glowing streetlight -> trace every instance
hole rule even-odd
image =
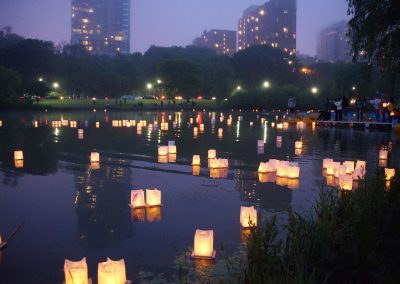
[[[153,86],[151,83],[147,83],[146,88],[149,90],[151,90]]]
[[[263,84],[263,88],[269,88],[270,86],[270,82],[268,81],[264,81]]]
[[[319,91],[317,87],[312,87],[311,90],[312,95],[313,94],[317,94]]]
[[[157,81],[157,84],[161,84],[162,82],[159,78]]]
[[[355,91],[357,89],[356,86],[352,86],[352,90]]]
[[[237,86],[236,90],[239,91],[242,89],[240,85],[238,86]]]
[[[39,82],[43,82],[43,78],[41,77],[39,77],[38,80]]]
[[[52,85],[54,89],[58,89],[59,87],[59,83],[58,82],[54,82]]]

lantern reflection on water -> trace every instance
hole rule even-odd
[[[209,167],[213,169],[219,169],[228,168],[229,166],[229,164],[228,159],[220,159],[214,158],[216,159],[210,159],[209,162]]]
[[[133,220],[139,222],[144,222],[145,218],[145,208],[143,207],[141,208],[136,208],[131,210],[131,215]]]
[[[276,181],[276,174],[274,173],[260,173],[258,174],[259,182],[262,183],[275,183]]]
[[[24,160],[14,160],[15,169],[16,168],[23,168],[24,164]]]
[[[161,206],[161,191],[160,191],[157,189],[149,190],[151,189],[146,189],[146,205],[150,207],[155,206]]]
[[[298,164],[296,163],[290,163],[288,169],[287,177],[290,179],[298,179],[300,175],[300,168]]]
[[[177,149],[176,145],[169,145],[168,148],[168,153],[171,154],[175,154],[177,153]]]
[[[89,283],[88,274],[88,269],[86,261],[86,258],[84,258],[80,261],[75,262],[65,259],[64,265],[65,283],[66,284],[87,284]]]
[[[353,182],[353,180],[351,176],[349,175],[340,175],[339,178],[339,188],[343,190],[352,190]]]
[[[286,177],[281,177],[277,176],[276,179],[276,184],[279,186],[286,187],[288,184],[289,179]]]
[[[193,258],[202,258],[211,259],[215,258],[215,256],[216,252],[214,251],[213,244],[214,238],[213,234],[213,230],[201,230],[197,229],[195,233],[194,242],[194,249],[192,255]]]
[[[217,168],[213,168],[211,169],[210,170],[210,178],[217,179],[227,178],[228,176],[228,171],[227,169]]]
[[[100,163],[98,162],[91,162],[90,165],[90,169],[92,170],[96,170],[100,169]]]
[[[204,124],[202,124],[204,123],[200,124],[200,132],[204,132]]]
[[[287,187],[290,189],[298,189],[299,187],[299,179],[297,178],[293,178],[295,179],[288,179],[287,182]]]
[[[152,222],[161,221],[161,207],[150,207],[146,209],[147,215],[147,220],[148,222]]]
[[[198,176],[200,175],[200,171],[201,169],[199,165],[193,165],[192,170],[192,175],[194,176]]]
[[[131,190],[131,200],[130,207],[133,208],[141,208],[146,206],[145,199],[144,191],[141,189],[137,190]]]
[[[385,178],[386,180],[390,180],[394,178],[395,174],[395,169],[391,168],[385,168],[384,170],[385,174]]]
[[[158,156],[158,163],[165,164],[167,164],[169,162],[169,158],[168,155],[164,155],[166,156]]]
[[[343,166],[345,166],[346,170],[346,174],[352,174],[354,171],[354,161],[345,161],[344,163],[343,161]]]
[[[109,258],[108,257],[106,262],[102,262],[98,264],[98,284],[127,284],[126,273],[124,258],[118,261],[114,261]]]
[[[257,212],[254,206],[248,207],[241,206],[240,211],[240,224],[241,224],[243,228],[254,227],[258,226],[257,225]]]

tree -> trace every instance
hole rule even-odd
[[[12,105],[18,102],[18,91],[22,83],[21,76],[15,71],[6,68],[0,65],[0,107],[4,107]]]
[[[30,95],[31,96],[46,97],[50,91],[50,88],[45,84],[47,83],[36,81],[35,81],[28,83],[28,84],[24,89],[26,94]]]

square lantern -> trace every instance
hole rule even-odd
[[[282,141],[282,136],[277,136],[276,138],[276,142],[279,143],[283,142]]]
[[[213,235],[213,230],[201,230],[197,229],[195,233],[194,242],[194,249],[192,255],[193,258],[197,258],[214,259],[216,253],[213,247],[214,236]]]
[[[276,179],[276,185],[283,187],[286,187],[288,184],[289,179],[286,177],[281,177],[277,176]]]
[[[323,169],[327,169],[331,163],[332,164],[334,162],[333,159],[325,158],[327,159],[323,159]]]
[[[166,156],[158,156],[158,163],[165,164],[167,164],[169,162],[169,158],[168,155],[164,155]]]
[[[264,148],[264,140],[258,140],[257,143],[257,147],[260,148]]]
[[[334,172],[335,168],[340,166],[340,162],[333,162],[329,164],[326,170],[326,174],[329,175],[334,175]]]
[[[75,262],[65,259],[64,265],[65,283],[66,284],[89,284],[88,273],[88,269],[86,261],[86,258],[84,258],[80,261]]]
[[[106,262],[102,262],[98,264],[98,284],[126,284],[127,281],[126,276],[126,271],[124,259],[122,259],[118,261],[114,261],[109,258],[108,257]]]
[[[288,169],[288,173],[287,175],[289,179],[298,179],[300,175],[300,167],[295,165],[289,165]]]
[[[168,153],[171,154],[175,154],[177,153],[177,149],[176,145],[169,145],[168,148]]]
[[[394,178],[395,174],[395,169],[391,168],[386,168],[384,169],[385,173],[385,176],[386,180],[390,180]]]
[[[276,172],[279,165],[280,161],[276,159],[271,159],[270,158],[269,163],[271,166],[273,172]]]
[[[351,176],[347,175],[340,175],[339,178],[339,188],[343,190],[352,190],[353,182],[353,180]]]
[[[274,128],[275,128],[275,122],[271,122],[271,127]]]
[[[261,162],[259,166],[258,171],[260,173],[267,173],[274,172],[274,169],[271,163],[270,162],[266,162],[266,163]]]
[[[192,161],[192,165],[195,166],[200,166],[201,164],[201,162],[200,155],[193,155]]]
[[[258,226],[257,225],[257,212],[254,206],[250,207],[247,207],[241,206],[240,211],[240,222],[243,228],[254,227]]]
[[[159,146],[158,149],[158,155],[160,156],[164,156],[168,155],[169,147],[167,146]]]
[[[200,131],[203,132],[204,132],[204,124],[202,124],[204,123],[200,124]]]
[[[354,169],[353,178],[355,180],[360,180],[364,179],[365,175],[365,169],[361,167]]]
[[[147,206],[151,207],[154,206],[161,206],[161,191],[160,191],[157,189],[149,190],[151,189],[146,189],[146,202]]]
[[[224,129],[220,128],[218,130],[218,136],[222,136],[223,134],[223,130]]]
[[[141,208],[146,206],[145,199],[144,191],[141,189],[137,190],[131,190],[131,200],[130,207],[133,208]]]
[[[387,160],[388,156],[388,151],[383,149],[379,151],[379,160]]]
[[[84,134],[84,130],[82,129],[78,129],[78,135],[83,135]]]
[[[296,141],[295,144],[295,149],[301,149],[303,145],[302,141]]]
[[[18,151],[14,151],[14,160],[22,160],[24,159],[23,155],[23,151],[19,150]]]
[[[339,176],[344,175],[346,175],[346,166],[342,165],[338,164],[340,165],[335,166],[333,170],[334,172],[334,174],[333,174],[335,178],[339,178]]]
[[[358,169],[362,168],[362,169],[366,170],[366,161],[362,161],[358,160],[356,163],[356,164],[355,168]]]
[[[346,174],[352,174],[354,172],[354,168],[355,166],[354,161],[347,161],[343,162],[343,164],[346,168]]]
[[[100,156],[98,152],[91,152],[90,161],[91,162],[100,162]]]
[[[287,187],[290,189],[298,189],[299,187],[299,179],[297,178],[295,179],[288,179],[287,182]]]
[[[287,177],[288,173],[289,162],[285,161],[280,161],[277,167],[277,176],[280,177]]]
[[[219,168],[219,160],[216,158],[212,158],[214,159],[210,159],[208,160],[209,168],[214,169]]]
[[[215,159],[216,157],[216,150],[214,149],[209,149],[208,152],[208,159]]]
[[[219,167],[225,169],[229,167],[229,160],[227,159],[219,159]]]

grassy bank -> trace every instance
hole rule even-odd
[[[357,190],[349,191],[342,191],[324,188],[321,192],[319,201],[307,217],[302,217],[294,213],[290,214],[287,226],[287,236],[285,241],[277,240],[277,230],[274,219],[267,221],[262,225],[253,229],[244,250],[244,254],[240,261],[232,262],[229,269],[237,283],[400,283],[400,272],[398,268],[400,261],[400,248],[398,241],[400,230],[400,205],[399,180],[393,180],[389,190],[385,184],[383,177],[379,176],[360,184]]]

